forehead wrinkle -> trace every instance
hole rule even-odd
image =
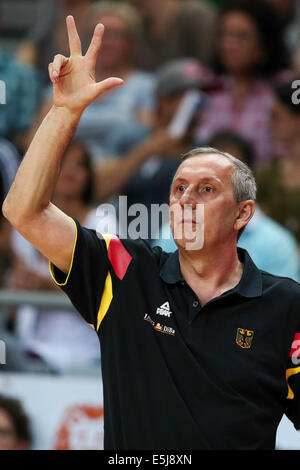
[[[217,169],[209,167],[196,167],[186,166],[177,170],[177,174],[175,174],[174,181],[185,181],[189,180],[191,176],[199,181],[207,181],[212,180],[223,184],[226,179],[231,178],[234,170],[234,165],[230,165],[223,167]],[[220,170],[222,174],[220,176]],[[229,170],[231,170],[229,174]]]
[[[212,180],[218,182],[218,183],[222,183],[222,182],[219,177],[213,176],[199,176],[201,177],[197,178],[198,182],[207,182]],[[174,182],[186,182],[187,180],[187,179],[181,176],[182,177],[176,177],[174,178]]]

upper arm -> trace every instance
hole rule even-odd
[[[60,270],[57,265],[50,263],[50,271],[54,281],[68,296],[76,309],[89,324],[94,326],[94,328],[98,328],[98,323],[99,311],[102,312],[101,308],[102,302],[102,293],[106,292],[104,304],[106,305],[107,300],[112,293],[111,276],[109,272],[109,257],[108,248],[111,236],[105,240],[100,234],[93,230],[82,227],[75,218],[74,223],[76,230],[74,246],[72,253],[70,267],[67,273]]]
[[[67,274],[71,266],[72,258],[76,237],[76,226],[74,220],[59,209],[54,205],[50,203],[48,207],[37,216],[29,219],[28,221],[20,223],[17,229],[21,235],[25,238],[43,255],[48,259],[63,272]]]

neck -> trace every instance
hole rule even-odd
[[[240,74],[239,76],[238,74],[233,77],[233,86],[232,97],[233,107],[237,107],[243,103],[245,98],[248,94],[249,93],[249,89],[251,89],[254,79],[255,78],[250,75],[251,76],[247,76]]]
[[[238,257],[236,243],[234,240],[231,244],[221,245],[217,248],[205,249],[198,251],[187,251],[179,248],[179,259],[181,271],[183,276],[187,282],[193,289],[202,301],[206,301],[236,286],[242,277],[243,266]],[[205,293],[201,293],[204,287]]]
[[[250,87],[251,88],[253,84],[253,83],[256,79],[257,78],[249,73],[249,75],[240,73],[241,74],[237,74],[233,75],[233,83],[234,89],[240,92],[245,92],[247,93]]]
[[[253,81],[257,79],[257,75],[253,71],[249,70],[239,70],[241,71],[235,70],[237,71],[232,71],[230,75],[231,75],[235,84],[244,85],[244,86],[249,85],[253,83]]]

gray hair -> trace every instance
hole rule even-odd
[[[223,152],[211,147],[199,147],[193,149],[182,156],[183,161],[194,156],[205,154],[212,154],[221,155],[227,158],[232,162],[235,167],[235,170],[232,175],[232,182],[234,197],[237,203],[247,200],[251,200],[256,201],[256,196],[257,188],[255,178],[252,171],[249,166],[240,160],[230,154],[226,152]]]

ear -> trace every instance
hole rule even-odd
[[[246,201],[242,201],[239,205],[237,215],[235,222],[234,227],[237,231],[241,230],[242,228],[246,226],[252,217],[254,213],[255,209],[255,204],[253,200],[248,200]]]

